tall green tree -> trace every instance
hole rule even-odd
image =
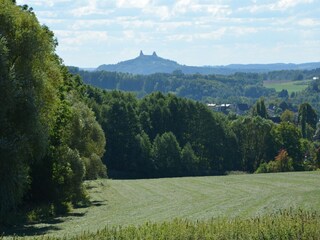
[[[263,100],[262,98],[258,100],[253,108],[252,112],[253,114],[253,116],[259,116],[266,119],[268,118],[268,113],[264,102],[264,98]]]
[[[72,109],[71,131],[68,146],[73,149],[77,150],[82,158],[86,158],[85,165],[88,170],[86,176],[85,174],[86,179],[95,179],[98,177],[102,177],[106,176],[106,169],[101,160],[104,154],[106,142],[104,133],[101,127],[96,120],[93,112],[87,105],[82,102],[77,102],[73,104]]]
[[[291,157],[293,161],[293,166],[295,170],[301,170],[301,168],[303,160],[303,153],[301,152],[300,145],[300,138],[302,137],[301,133],[298,128],[294,124],[287,122],[281,122],[280,124],[276,125],[273,126],[271,133],[272,137],[274,140],[274,145],[278,152],[279,151],[283,149],[288,153],[289,157]]]
[[[318,117],[315,111],[311,106],[309,103],[304,103],[299,106],[298,118],[301,128],[302,136],[305,138],[307,138],[308,132],[308,124],[313,130],[316,129],[316,125],[318,121]],[[313,134],[311,134],[311,136],[309,138],[313,136]]]
[[[15,208],[21,201],[27,190],[29,189],[31,180],[29,176],[30,171],[30,167],[34,162],[41,161],[45,154],[48,146],[48,132],[54,120],[55,105],[57,100],[55,85],[61,81],[55,62],[58,60],[53,52],[55,48],[56,44],[52,37],[52,33],[46,28],[40,26],[34,14],[27,9],[18,7],[12,1],[0,0],[0,38],[1,98],[1,112],[0,116],[1,120],[0,143],[1,154],[0,167],[1,176],[0,187],[0,214],[1,216],[10,210]],[[51,74],[57,74],[57,78],[53,79]]]
[[[105,116],[107,120],[105,130],[107,136],[107,142],[108,148],[105,157],[107,166],[112,170],[123,171],[130,171],[135,170],[135,155],[137,143],[137,139],[136,137],[141,131],[141,129],[136,110],[135,103],[133,102],[126,102],[123,100],[115,99],[109,104],[109,108]]]
[[[171,176],[179,176],[181,173],[181,160],[180,156],[181,150],[179,144],[176,139],[175,135],[171,132],[166,132],[161,135],[157,135],[153,143],[152,156],[157,173],[160,176],[166,177]]]
[[[197,174],[198,171],[199,159],[194,152],[190,143],[188,142],[183,148],[181,151],[181,167],[184,174],[189,175]]]
[[[274,124],[271,121],[264,119],[258,116],[259,117],[246,117],[240,118],[232,122],[231,126],[236,136],[242,160],[242,170],[246,171],[251,172],[255,171],[259,165],[263,162],[267,162],[273,159],[277,150],[273,148],[273,140],[271,135],[271,131]]]
[[[15,1],[5,0],[0,0],[0,141],[0,223],[6,215],[24,201],[34,204],[38,202],[53,203],[57,206],[67,202],[75,202],[84,196],[82,184],[85,172],[85,165],[82,157],[88,157],[88,151],[101,157],[104,151],[104,136],[93,115],[84,104],[83,87],[79,79],[70,75],[55,52],[57,42],[52,32],[45,26],[40,25],[32,9],[27,6],[16,6]],[[83,129],[81,124],[76,125],[74,117],[78,117],[84,122]],[[82,107],[82,111],[78,107]]]

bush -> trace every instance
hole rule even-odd
[[[269,169],[268,163],[262,162],[264,163],[261,163],[255,172],[256,173],[267,173],[269,172],[268,168]]]
[[[72,209],[72,204],[69,202],[59,202],[55,204],[54,209],[54,213],[58,215],[62,215],[67,213],[71,211]]]
[[[288,154],[286,150],[281,150],[277,156],[276,156],[274,161],[270,161],[269,163],[262,163],[258,168],[255,173],[263,173],[282,172],[294,171],[292,158],[288,156]]]
[[[102,178],[107,177],[107,169],[105,165],[102,162],[99,156],[95,154],[93,154],[89,157],[91,158],[83,158],[86,170],[85,179],[88,180],[93,180],[101,177]]]

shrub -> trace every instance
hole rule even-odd
[[[107,177],[107,171],[106,167],[102,162],[100,158],[97,154],[93,154],[89,157],[91,158],[83,158],[86,170],[85,179],[89,180],[93,180],[98,178],[101,177]]]
[[[274,161],[270,161],[269,163],[261,163],[255,173],[263,173],[282,172],[294,171],[292,158],[288,156],[288,154],[286,150],[281,150],[277,156],[276,156]]]

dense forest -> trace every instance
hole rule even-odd
[[[208,102],[212,101],[217,102],[235,101],[235,99],[240,99],[239,101],[250,101],[251,98],[256,99],[263,96],[268,96],[276,92],[274,90],[263,87],[263,81],[260,80],[261,76],[255,73],[239,73],[229,76],[217,75],[184,74],[180,71],[175,71],[171,74],[165,73],[159,73],[148,75],[136,75],[124,73],[100,71],[91,72],[79,70],[78,68],[73,67],[69,67],[70,72],[74,74],[79,74],[83,79],[85,83],[101,88],[111,90],[117,90],[134,92],[141,97],[156,91],[159,91],[163,93],[173,93],[178,96],[192,99],[197,101]]]
[[[6,220],[8,214],[24,205],[52,204],[54,213],[66,212],[71,204],[80,204],[87,201],[85,192],[82,183],[84,179],[90,179],[106,175],[106,169],[101,160],[105,150],[105,136],[92,111],[84,101],[83,87],[79,78],[72,76],[62,64],[62,60],[54,53],[57,43],[52,32],[45,26],[41,26],[31,8],[27,6],[16,6],[15,1],[1,0],[0,7],[0,148],[0,223]]]
[[[0,0],[0,157],[0,223],[6,222],[8,214],[25,207],[34,207],[44,204],[51,207],[52,214],[66,213],[73,206],[88,204],[88,197],[83,186],[83,180],[106,177],[108,167],[108,175],[115,178],[142,178],[224,174],[230,171],[267,172],[319,169],[320,159],[319,143],[320,136],[317,113],[309,103],[300,104],[297,119],[288,107],[281,116],[281,124],[275,124],[269,119],[264,100],[257,98],[275,91],[265,89],[253,74],[237,74],[237,79],[230,77],[220,79],[216,76],[184,75],[179,72],[171,74],[158,74],[145,77],[105,72],[90,73],[99,75],[103,81],[94,85],[101,87],[109,85],[122,90],[143,91],[143,98],[139,98],[133,94],[119,91],[106,91],[83,83],[80,77],[69,72],[55,52],[57,41],[48,27],[40,25],[32,9],[27,6],[17,6],[14,1]],[[193,89],[199,89],[209,98],[214,91],[219,99],[230,98],[236,94],[243,96],[249,95],[254,97],[255,103],[248,116],[225,115],[211,111],[207,106],[202,103],[174,95],[185,96],[194,95]],[[308,91],[319,92],[318,83],[314,83]],[[203,96],[197,96],[194,100],[202,100]]]
[[[246,116],[226,115],[214,112],[201,103],[178,97],[172,94],[165,95],[159,92],[153,93],[139,100],[134,94],[117,91],[107,91],[87,86],[88,103],[94,111],[107,137],[107,148],[104,161],[108,167],[110,176],[123,178],[168,177],[179,176],[224,174],[229,171],[264,172],[300,170],[308,170],[317,169],[319,162],[318,146],[317,142],[319,131],[317,126],[318,116],[312,107],[308,103],[300,104],[297,121],[292,111],[286,110],[281,116],[282,122],[277,124],[268,119],[268,113],[263,99],[258,100],[252,109],[250,114]]]
[[[137,75],[125,73],[98,71],[88,72],[75,67],[69,67],[70,72],[80,75],[85,83],[107,90],[119,90],[123,91],[134,92],[138,97],[142,97],[153,92],[158,91],[165,93],[171,93],[183,97],[206,103],[230,103],[235,104],[244,103],[252,105],[261,97],[265,97],[267,105],[275,106],[278,110],[277,115],[279,116],[286,109],[297,111],[300,103],[308,102],[320,113],[319,88],[320,80],[311,81],[308,88],[302,92],[294,92],[290,94],[285,90],[278,93],[273,89],[269,89],[263,86],[263,82],[271,80],[286,81],[294,81],[311,80],[316,76],[320,76],[320,69],[308,70],[290,70],[274,71],[266,73],[237,73],[230,75],[214,75],[184,74],[180,71],[175,71],[171,74],[167,73],[159,73],[147,75]]]

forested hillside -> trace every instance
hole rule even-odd
[[[208,102],[212,101],[215,102],[240,102],[244,101],[253,102],[261,96],[269,96],[275,93],[274,90],[263,87],[262,75],[251,73],[238,73],[230,76],[216,75],[184,74],[181,72],[177,71],[171,74],[160,73],[148,75],[135,75],[123,73],[99,71],[95,72],[82,71],[77,68],[69,67],[70,71],[75,74],[79,74],[83,79],[85,83],[104,89],[113,90],[118,90],[134,92],[141,97],[156,91],[159,91],[163,93],[173,93],[178,96],[188,98],[199,101]]]
[[[22,206],[44,204],[52,206],[52,214],[66,212],[71,203],[76,204],[87,201],[86,196],[82,183],[84,179],[89,179],[106,175],[106,169],[101,160],[105,150],[105,136],[92,111],[84,101],[83,88],[79,78],[72,76],[62,64],[62,60],[55,53],[57,41],[52,32],[45,26],[41,26],[31,8],[27,6],[16,6],[15,1],[0,0],[0,145],[0,224],[9,219],[8,214],[12,217],[15,210]]]
[[[263,100],[259,100],[253,108],[252,115],[237,117],[232,115],[228,117],[222,114],[214,112],[201,103],[177,97],[171,94],[167,95],[157,92],[140,99],[131,94],[118,91],[109,92],[87,86],[87,92],[89,104],[97,115],[97,120],[101,125],[107,137],[107,149],[103,159],[109,170],[110,176],[118,178],[158,177],[223,174],[228,171],[263,172],[268,172],[316,169],[319,165],[318,137],[313,136],[319,133],[317,122],[318,116],[309,104],[300,104],[298,122],[294,120],[292,113],[288,109],[283,115],[281,124],[276,124],[268,119],[268,114]]]
[[[184,74],[180,71],[176,71],[172,73],[161,73],[146,75],[135,75],[126,73],[99,71],[90,72],[81,70],[75,67],[68,67],[72,73],[80,75],[85,83],[107,90],[117,90],[135,92],[137,96],[142,97],[153,92],[158,91],[165,93],[172,93],[180,97],[184,97],[203,102],[224,103],[246,103],[253,104],[259,97],[264,97],[268,100],[268,104],[278,105],[284,100],[288,106],[293,104],[296,109],[299,104],[310,101],[306,97],[310,98],[313,107],[320,113],[320,106],[314,98],[318,98],[315,92],[317,83],[317,80],[312,81],[314,77],[320,77],[320,69],[308,70],[292,70],[274,71],[266,73],[237,73],[230,75],[211,75],[189,74]],[[295,92],[289,95],[288,92],[276,93],[275,90],[264,87],[264,81],[277,81],[280,83],[283,81],[296,81],[296,85],[305,80],[310,81],[310,86],[306,91],[301,93]]]

